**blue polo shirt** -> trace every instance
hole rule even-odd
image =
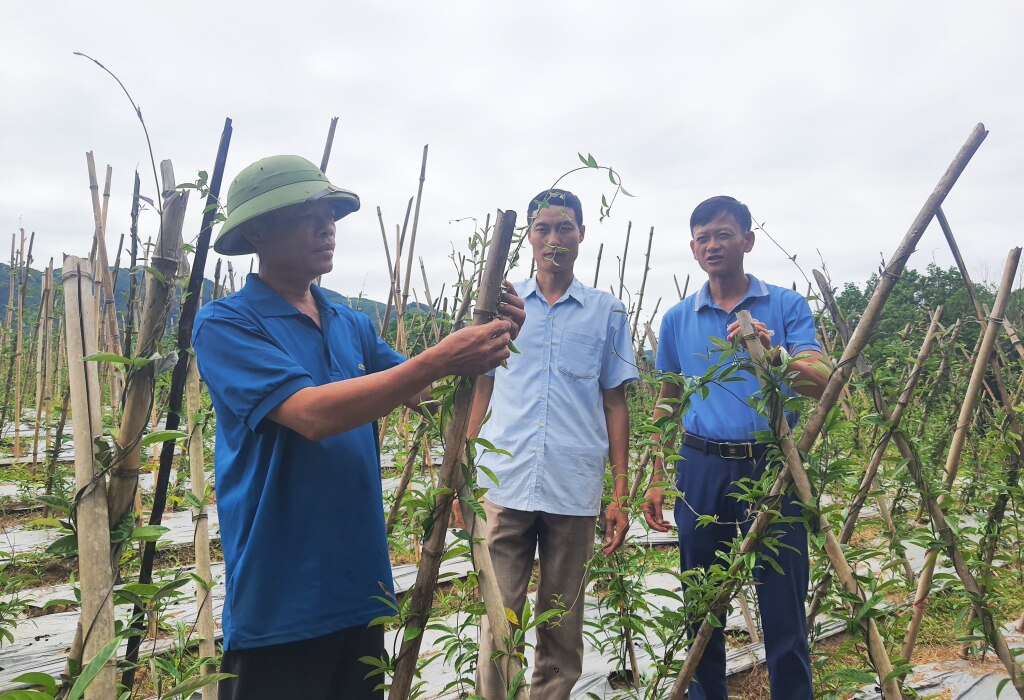
[[[656,370],[695,377],[704,376],[711,367],[721,363],[721,351],[716,349],[710,338],[726,338],[726,327],[736,320],[736,312],[744,309],[774,332],[773,345],[783,345],[791,355],[808,350],[820,351],[812,315],[805,297],[792,290],[767,284],[748,273],[749,290],[732,311],[727,313],[712,301],[707,282],[695,293],[669,309],[662,321],[656,363]],[[727,382],[712,385],[706,399],[694,392],[689,409],[683,414],[683,426],[687,433],[721,441],[748,441],[754,432],[768,430],[768,421],[748,404],[748,399],[762,391],[753,371],[738,371]],[[792,427],[795,423],[797,415],[786,413]]]
[[[314,443],[265,416],[297,390],[389,369],[405,360],[378,337],[369,318],[346,307],[329,304],[317,285],[310,289],[320,309],[322,329],[252,273],[240,292],[206,305],[197,316],[192,337],[200,371],[207,384],[217,414],[215,460],[217,502],[226,572],[226,595],[222,614],[226,649],[248,649],[302,640],[365,624],[388,609],[373,598],[392,592],[392,579],[383,519],[379,452],[375,425],[367,424]]]
[[[515,289],[524,302],[527,318],[515,342],[521,352],[510,357],[505,368],[496,368],[489,418],[481,430],[481,436],[512,455],[488,454],[479,460],[496,474],[497,484],[481,471],[478,482],[489,489],[485,497],[492,503],[511,509],[566,515],[591,516],[599,512],[609,445],[602,392],[638,378],[631,341],[631,332],[624,304],[610,294],[584,285],[575,278],[563,296],[551,305],[537,288],[534,278],[517,283]]]

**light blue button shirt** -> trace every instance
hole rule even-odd
[[[492,503],[512,509],[568,515],[595,515],[599,512],[608,450],[608,435],[602,391],[638,379],[631,341],[631,331],[623,303],[610,294],[584,285],[575,278],[566,293],[552,306],[539,291],[533,278],[514,284],[517,292],[524,301],[527,318],[515,343],[522,354],[512,354],[505,367],[495,370],[489,417],[479,435],[513,456],[488,454],[479,461],[494,472],[499,482],[495,483],[481,470],[479,484],[489,489],[485,497]]]
[[[806,350],[820,351],[812,315],[806,299],[796,291],[767,284],[748,273],[749,289],[739,303],[728,313],[712,301],[707,283],[697,292],[672,307],[664,316],[660,331],[656,367],[658,371],[701,377],[713,366],[721,362],[721,355],[710,339],[725,339],[727,326],[736,320],[736,312],[745,309],[774,332],[773,345],[786,347],[791,356]],[[697,393],[691,396],[691,404],[683,417],[683,426],[688,433],[715,440],[750,441],[754,432],[768,430],[768,421],[749,405],[749,398],[761,391],[760,384],[751,371],[740,371],[730,376],[730,381],[710,386],[708,396],[703,398]],[[798,417],[795,413],[787,412],[790,425],[794,425]]]

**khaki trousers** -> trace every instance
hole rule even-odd
[[[532,606],[534,617],[551,608],[564,608],[568,612],[552,624],[543,624],[536,629],[535,659],[530,692],[531,700],[566,700],[582,671],[583,644],[582,633],[587,563],[594,554],[596,516],[574,516],[522,511],[501,507],[485,501],[483,505],[487,518],[483,526],[504,605],[521,618],[535,555],[539,548],[540,572],[536,605]],[[494,651],[488,620],[483,616],[477,677],[477,693],[490,700],[504,700],[507,696],[498,664],[489,661]]]

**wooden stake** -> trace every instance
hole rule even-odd
[[[196,419],[201,408],[200,393],[200,379],[195,358],[189,360],[186,384],[189,436],[188,451],[189,457],[191,490],[197,501],[205,505],[192,508],[192,517],[195,524],[194,544],[195,550],[196,574],[208,587],[196,585],[197,629],[200,638],[199,653],[201,657],[216,657],[212,590],[214,582],[210,564],[210,549],[207,508],[205,504],[206,494],[206,481],[203,430],[203,423]],[[216,682],[203,686],[202,693],[203,700],[215,700],[217,695]],[[207,664],[202,667],[200,675],[204,676],[216,672],[215,664]]]
[[[944,469],[944,485],[946,493],[951,491],[955,481],[965,440],[981,390],[981,386],[1000,327],[996,322],[987,325],[967,390],[950,444]],[[902,654],[903,659],[909,662],[912,657],[930,591],[939,549],[931,548],[927,553],[924,566],[919,577],[912,617],[905,634]],[[1005,311],[1008,302],[1021,252],[1021,248],[1014,248],[1008,257],[1003,276],[993,307],[994,316],[1001,317]],[[936,500],[936,505],[940,509],[947,496],[944,492]],[[927,491],[921,495],[927,499]]]
[[[64,286],[65,314],[68,321],[67,346],[75,447],[76,514],[79,558],[79,580],[81,588],[81,626],[84,631],[80,658],[68,660],[88,664],[113,637],[114,629],[113,600],[113,578],[110,565],[109,530],[107,526],[107,510],[102,478],[96,472],[97,449],[94,441],[102,435],[101,399],[96,362],[85,362],[83,358],[96,352],[94,288],[93,280],[82,260],[72,256],[65,260],[62,273]],[[85,691],[86,700],[108,700],[115,697],[115,659],[111,657]]]
[[[637,337],[637,333],[647,278],[650,270],[650,259],[654,230],[653,225],[650,230],[647,249],[645,255],[644,269],[634,317],[631,339],[635,344]]]
[[[458,382],[451,415],[446,426],[444,459],[441,466],[440,483],[450,491],[439,497],[433,520],[434,525],[423,544],[423,556],[407,608],[406,629],[421,630],[418,634],[404,640],[397,658],[389,696],[390,700],[407,700],[415,672],[424,629],[429,618],[440,563],[443,556],[445,536],[452,503],[451,492],[458,483],[462,458],[464,453],[474,389],[474,377],[463,377]],[[474,315],[474,325],[482,325],[496,317],[501,283],[515,227],[516,213],[499,212]],[[493,580],[493,567],[488,573],[489,553],[485,544],[473,546],[474,562],[480,569],[480,587],[497,648],[505,649],[504,639],[510,638],[508,622],[500,595],[495,599],[496,584]],[[514,654],[509,654],[510,674],[516,662]],[[518,697],[526,698],[525,690]],[[466,526],[471,528],[471,521],[467,520]]]
[[[619,268],[619,284],[617,297],[621,302],[624,289],[624,281],[629,244],[631,232],[632,223],[630,220],[627,225],[627,229],[623,252]]]
[[[597,289],[601,263],[603,253],[604,243],[602,242],[599,246],[599,250],[598,252],[593,286]]]

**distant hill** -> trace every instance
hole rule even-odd
[[[384,303],[361,297],[349,297],[324,287],[323,291],[331,303],[349,306],[366,314],[376,322],[383,317],[386,308]],[[43,271],[30,268],[29,273],[30,280],[26,297],[26,318],[36,318]],[[125,270],[121,270],[118,276],[115,289],[116,307],[119,314],[123,314],[126,309],[130,283],[129,276]],[[9,297],[11,278],[11,269],[9,265],[0,262],[0,308],[0,314],[4,311]],[[204,279],[202,296],[204,303],[210,301],[214,287],[213,280]],[[425,304],[410,304],[410,310],[430,311]],[[59,285],[61,271],[57,268],[54,272],[55,279]],[[176,304],[171,311],[171,320],[175,319],[178,311]]]

